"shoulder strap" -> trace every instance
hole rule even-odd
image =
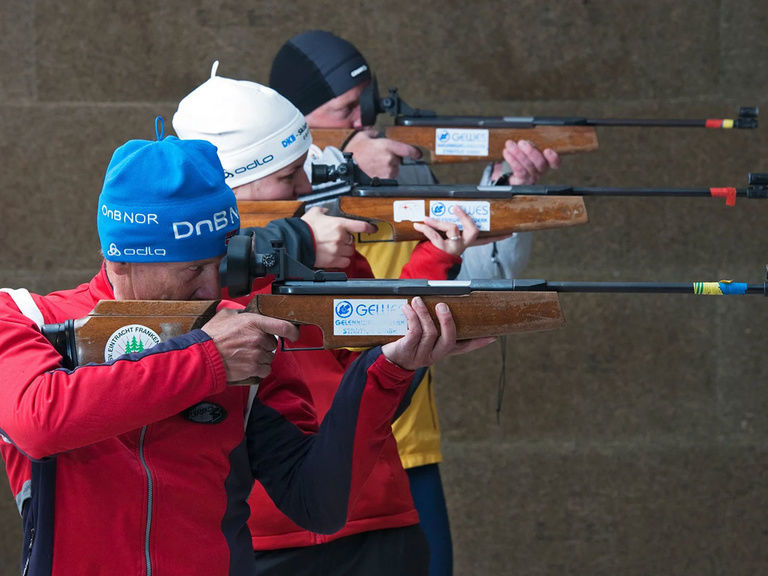
[[[40,329],[45,322],[43,316],[34,300],[28,290],[24,289],[15,289],[1,288],[0,292],[7,292],[11,297],[21,312],[35,323]]]

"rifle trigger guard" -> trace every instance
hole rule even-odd
[[[287,347],[285,344],[285,339],[280,337],[280,350],[283,352],[311,351],[324,350],[323,346],[319,347]]]

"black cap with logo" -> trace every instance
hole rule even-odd
[[[327,102],[371,78],[371,72],[365,59],[355,46],[329,32],[320,30],[310,30],[294,36],[283,45],[274,58],[270,74],[270,86],[289,100],[305,115]]]

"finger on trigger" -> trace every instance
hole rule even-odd
[[[349,219],[345,219],[345,227],[348,232],[353,234],[362,233],[372,233],[377,231],[378,229],[376,225],[370,222],[363,220]]]
[[[400,157],[409,157],[415,159],[421,158],[421,152],[416,148],[408,144],[394,140],[391,140],[391,144],[390,149],[393,153]]]
[[[299,331],[298,327],[286,321],[271,317],[253,313],[248,313],[253,315],[252,326],[264,333],[286,338],[291,341],[296,341],[299,336]]]

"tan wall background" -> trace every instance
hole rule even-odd
[[[170,118],[179,99],[207,78],[212,60],[221,59],[221,75],[266,82],[272,56],[287,37],[309,27],[328,28],[359,45],[385,86],[396,84],[411,105],[452,113],[699,117],[732,117],[740,105],[761,105],[767,88],[768,3],[758,0],[546,0],[390,2],[179,0],[155,2],[1,0],[0,5],[0,285],[47,291],[89,279],[99,265],[94,214],[103,174],[113,149],[129,138],[154,138],[153,116]],[[760,297],[709,299],[687,296],[565,295],[562,299],[569,326],[558,332],[509,337],[507,385],[500,425],[495,418],[496,384],[501,363],[498,346],[438,366],[438,400],[444,435],[443,474],[453,529],[457,574],[514,574],[533,575],[758,574],[768,567],[767,407],[766,302]],[[587,199],[591,222],[585,227],[537,233],[527,276],[559,280],[716,280],[725,277],[762,283],[767,259],[764,239],[768,201],[740,200],[733,209],[708,199],[604,199]],[[600,129],[600,152],[568,159],[546,182],[586,185],[691,186],[745,186],[748,171],[768,171],[766,130],[734,131]],[[0,487],[0,574],[16,574],[21,524],[5,480]],[[439,170],[443,181],[476,181],[479,166]]]

